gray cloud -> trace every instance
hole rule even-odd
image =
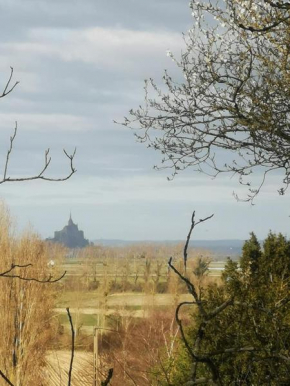
[[[148,1],[124,0],[121,2],[118,0],[78,0],[74,1],[62,0],[27,0],[23,1],[17,0],[12,0],[6,1],[2,0],[0,4],[1,18],[1,23],[6,34],[6,40],[14,40],[16,34],[15,29],[22,31],[21,35],[25,40],[25,33],[31,26],[40,27],[68,28],[75,29],[96,26],[102,26],[123,27],[136,30],[149,30],[153,28],[185,31],[191,20],[188,8],[188,0],[146,0]]]

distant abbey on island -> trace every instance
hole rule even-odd
[[[89,245],[89,241],[88,240],[84,238],[84,232],[78,229],[78,225],[74,223],[70,214],[70,217],[67,225],[60,231],[55,231],[54,234],[54,238],[48,238],[47,241],[58,243],[62,244],[69,248],[81,248],[85,247]]]

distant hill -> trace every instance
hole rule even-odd
[[[241,253],[244,240],[231,239],[229,240],[194,240],[190,241],[190,247],[201,249],[211,252],[215,258],[224,258],[228,257],[237,258]],[[93,241],[94,245],[98,245],[116,247],[122,247],[130,245],[139,244],[154,244],[159,245],[164,244],[169,245],[184,244],[186,240],[163,240],[157,241],[145,240],[147,241],[141,240],[135,241],[129,240],[107,239],[98,239]]]

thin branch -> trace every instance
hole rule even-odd
[[[183,275],[176,269],[172,263],[172,256],[169,260],[169,266],[179,277],[186,285],[190,294],[194,297],[194,301],[190,302],[183,302],[179,304],[176,309],[175,316],[176,321],[180,329],[182,340],[184,343],[186,348],[194,363],[192,375],[192,380],[195,382],[197,366],[198,363],[203,363],[207,365],[212,375],[212,384],[221,386],[222,382],[217,368],[210,356],[199,355],[199,351],[202,340],[204,336],[204,332],[208,321],[220,313],[230,305],[232,304],[233,300],[231,299],[227,300],[220,306],[208,313],[205,309],[202,301],[198,295],[195,286],[187,277]],[[202,318],[197,334],[196,340],[193,349],[191,346],[186,337],[183,327],[182,321],[179,316],[179,313],[182,306],[187,305],[191,305],[193,304],[197,305],[199,311]],[[195,226],[213,217],[213,214],[203,219],[195,221],[195,211],[193,211],[190,228],[184,249],[184,263],[186,268],[187,256],[187,251],[192,232]],[[190,384],[195,384],[194,382]]]
[[[7,270],[1,273],[0,272],[0,276],[5,276],[5,275],[10,273],[10,272],[16,268],[26,268],[30,266],[32,266],[32,265],[30,262],[29,264],[21,265],[15,264],[11,264],[11,267]]]
[[[196,225],[197,225],[212,218],[215,215],[213,214],[203,219],[198,220],[200,221],[195,222],[195,212],[194,210],[192,215],[191,222],[191,226],[189,232],[187,236],[186,242],[184,248],[183,257],[184,255],[184,265],[186,270],[187,258],[187,253],[188,247],[192,232]]]
[[[110,368],[108,372],[106,380],[105,380],[101,382],[101,386],[108,386],[113,376],[113,368]]]
[[[194,298],[196,303],[198,306],[202,306],[199,300],[197,292],[194,285],[190,281],[190,280],[181,274],[175,267],[172,263],[172,256],[169,260],[168,264],[169,266],[179,277],[186,285],[189,292],[193,297]]]
[[[213,319],[216,316],[220,313],[230,305],[232,305],[234,300],[235,299],[231,298],[227,300],[219,306],[215,308],[215,309],[208,313],[208,317],[207,320]]]
[[[287,17],[283,19],[279,20],[276,22],[270,25],[259,28],[251,27],[253,26],[248,26],[248,27],[241,23],[237,25],[244,30],[247,30],[251,32],[265,32],[269,31],[273,29],[282,23],[288,20],[289,20],[290,16]]]
[[[0,369],[0,375],[6,382],[8,384],[11,386],[15,386],[14,385],[7,377]]]
[[[54,279],[52,275],[49,275],[47,279],[39,279],[32,277],[25,277],[18,274],[13,274],[15,273],[10,274],[14,269],[19,268],[26,268],[30,266],[32,266],[32,264],[19,265],[17,264],[11,264],[11,267],[7,270],[3,272],[0,272],[0,277],[9,278],[16,278],[25,281],[34,281],[40,283],[54,283],[59,281],[66,275],[67,271],[65,271],[58,277]]]
[[[14,85],[9,89],[10,84],[13,76],[13,67],[10,67],[10,75],[5,87],[4,90],[0,96],[0,98],[2,98],[6,96],[13,91],[15,87],[19,84],[19,81],[16,81]]]
[[[194,302],[183,302],[179,304],[178,305],[175,312],[175,318],[181,334],[181,336],[186,348],[190,355],[194,360],[196,360],[198,359],[196,355],[192,349],[185,335],[185,333],[183,327],[182,321],[179,317],[179,312],[182,306],[185,305],[191,305],[196,303]]]
[[[71,382],[73,365],[74,356],[75,346],[75,333],[73,325],[72,318],[70,313],[69,308],[66,308],[67,314],[69,319],[71,330],[72,343],[71,352],[71,358],[69,370],[68,375],[68,386],[71,386]]]
[[[8,168],[10,160],[11,152],[12,154],[14,142],[17,135],[18,126],[16,121],[13,135],[10,138],[10,146],[7,152],[5,164],[3,177],[0,181],[0,185],[6,182],[19,182],[37,180],[42,180],[54,182],[59,182],[67,180],[76,172],[74,165],[74,158],[76,154],[76,147],[71,155],[64,148],[63,150],[64,154],[69,160],[70,170],[67,176],[59,178],[52,178],[44,176],[44,174],[47,170],[51,162],[51,158],[49,155],[50,149],[45,150],[44,159],[44,165],[40,172],[36,176],[21,177],[15,178],[7,177]]]
[[[13,147],[13,142],[16,136],[17,132],[17,122],[16,120],[15,125],[14,133],[10,138],[10,147],[7,153],[5,165],[3,180],[5,180],[6,179],[7,171],[9,160],[10,155]]]

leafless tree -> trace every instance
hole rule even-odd
[[[260,1],[246,0],[203,0],[189,2],[194,21],[192,28],[184,36],[185,47],[180,58],[176,58],[170,51],[168,53],[180,71],[181,77],[174,79],[166,70],[163,77],[164,86],[160,86],[152,79],[145,82],[145,103],[137,109],[132,109],[123,124],[134,129],[138,140],[163,153],[162,163],[156,168],[169,168],[173,169],[172,178],[183,169],[190,167],[196,171],[215,176],[221,173],[229,172],[239,177],[240,183],[248,186],[249,190],[245,200],[250,201],[257,195],[266,179],[268,173],[279,169],[283,171],[280,194],[284,193],[290,181],[290,55],[290,2],[265,0]],[[255,169],[259,178],[258,184],[251,175]]]

